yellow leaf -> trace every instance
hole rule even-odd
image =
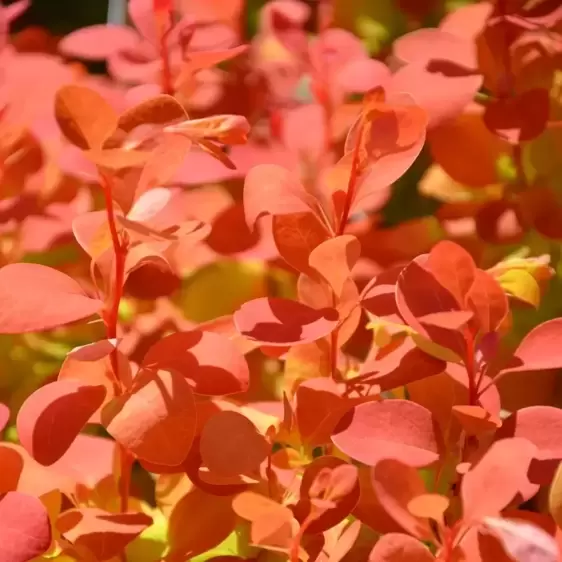
[[[531,305],[536,308],[540,305],[541,291],[538,283],[531,273],[523,269],[512,269],[504,272],[496,278],[500,285],[508,295],[510,295],[519,300]]]
[[[551,485],[549,495],[549,510],[558,527],[562,527],[562,463],[559,465]]]

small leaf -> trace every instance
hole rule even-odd
[[[233,411],[222,411],[211,417],[205,424],[201,433],[200,444],[200,450],[203,463],[208,467],[210,471],[225,476],[233,476],[255,471],[265,459],[270,451],[270,447],[267,441],[257,430],[253,423],[240,413]]]
[[[435,559],[429,550],[419,541],[409,536],[398,533],[390,533],[379,538],[369,556],[369,562],[433,562]]]
[[[438,494],[422,494],[415,497],[408,503],[407,510],[417,517],[429,519],[439,522],[443,522],[443,517],[446,510],[448,509],[450,501],[448,497]]]
[[[26,562],[42,555],[48,550],[51,543],[51,525],[47,510],[39,499],[32,496],[13,491],[11,491],[1,497],[0,502],[0,557],[3,562]]]
[[[111,136],[117,127],[118,121],[118,115],[101,95],[87,87],[75,85],[68,85],[62,87],[57,93],[55,100],[55,113],[60,129],[70,142],[83,149],[100,149]]]
[[[549,511],[558,527],[562,527],[562,463],[560,463],[550,486],[549,497]]]
[[[79,549],[91,553],[95,560],[103,561],[108,560],[120,554],[125,548],[130,543],[152,523],[152,519],[144,513],[110,513],[98,508],[79,508],[66,511],[60,515],[55,525],[64,538]]]
[[[132,388],[124,395],[113,399],[102,411],[102,421],[108,432],[119,442],[139,458],[152,463],[170,466],[179,466],[187,456],[195,435],[196,423],[196,412],[194,398],[189,384],[181,374],[174,372],[142,370],[134,377]]]
[[[103,305],[102,301],[88,297],[74,279],[52,268],[41,265],[28,263],[13,263],[0,269],[0,333],[11,334],[48,330],[88,317],[100,311]]]
[[[41,387],[26,400],[19,411],[17,419],[18,436],[22,444],[32,457],[40,463],[47,466],[52,464],[60,458],[68,449],[74,440],[93,414],[102,404],[106,395],[106,388],[102,385],[90,385],[77,380],[69,379],[52,382]]]
[[[419,405],[405,400],[389,400],[389,401],[365,403],[355,407],[352,417],[346,427],[333,436],[332,440],[339,449],[356,460],[374,467],[380,459],[396,459],[409,466],[420,467],[430,465],[439,458],[438,449],[431,412]]]
[[[501,422],[500,418],[494,416],[480,406],[474,405],[454,405],[452,411],[467,435],[478,435],[487,432],[494,431],[501,426]]]
[[[530,272],[523,269],[508,269],[497,276],[496,278],[499,284],[508,295],[518,300],[528,304],[535,308],[539,307],[541,296],[541,290],[539,284]]]
[[[171,95],[162,94],[148,99],[123,112],[119,118],[118,124],[118,128],[128,133],[140,125],[164,125],[174,121],[187,118],[187,113],[181,104]]]
[[[513,144],[531,140],[541,134],[545,129],[549,118],[550,102],[548,90],[543,88],[534,88],[515,95],[496,99],[487,104],[484,115],[484,121],[489,129],[497,135]]]
[[[339,313],[334,308],[315,309],[298,302],[287,299],[265,297],[246,302],[234,315],[234,322],[239,332],[247,338],[273,346],[287,346],[315,341],[331,333],[337,325],[339,320]]]

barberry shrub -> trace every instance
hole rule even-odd
[[[111,23],[81,28],[61,38],[30,30],[10,35],[10,26],[29,8],[26,0],[0,5],[0,356],[3,364],[0,391],[0,560],[80,562],[278,562],[554,562],[562,560],[562,417],[557,370],[562,369],[562,311],[558,311],[562,204],[560,200],[562,9],[558,1],[497,0],[452,6],[438,0],[385,2],[272,0],[259,7],[243,0],[128,0],[128,25]],[[89,74],[86,62],[105,62],[105,74]]]

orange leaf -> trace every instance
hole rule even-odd
[[[243,415],[233,411],[222,411],[211,417],[204,426],[200,440],[200,449],[202,460],[210,470],[224,476],[233,476],[254,471],[259,468],[260,464],[268,455],[270,447],[267,441],[257,430],[253,423]]]
[[[170,466],[179,466],[186,458],[195,435],[196,415],[194,398],[189,384],[181,374],[173,372],[141,370],[134,378],[132,387],[127,394],[116,398],[102,410],[102,420],[108,432],[118,441],[138,457],[149,462]]]
[[[117,127],[118,123],[118,115],[108,103],[95,91],[83,86],[73,85],[67,85],[59,89],[55,98],[55,115],[60,128],[69,141],[83,149],[100,149],[111,136]]]
[[[95,558],[95,560],[104,561],[120,554],[128,544],[132,541],[145,529],[152,523],[152,519],[144,513],[127,513],[119,514],[111,513],[95,508],[70,509],[61,514],[56,523],[57,528],[64,538],[77,548],[78,552],[86,552]]]

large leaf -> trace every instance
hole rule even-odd
[[[145,368],[156,370],[160,369],[174,371],[184,376],[192,386],[195,393],[206,395],[226,395],[245,391],[248,387],[249,381],[249,371],[247,363],[235,342],[223,335],[199,330],[193,330],[186,332],[175,333],[160,340],[151,347],[146,354],[142,363]]]
[[[19,492],[9,492],[0,499],[0,558],[6,562],[27,562],[45,553],[51,544],[51,526],[47,510],[39,499]]]
[[[57,93],[55,100],[55,116],[63,134],[74,144],[83,149],[98,149],[102,148],[106,140],[110,138],[118,125],[118,115],[105,99],[94,90],[83,86],[75,85],[68,85],[61,88]]]
[[[52,382],[38,389],[25,401],[18,414],[17,421],[18,435],[22,444],[32,457],[43,465],[51,465],[61,457],[68,449],[74,440],[93,414],[102,404],[106,395],[106,387],[102,385],[91,385],[78,380],[69,379]]]
[[[0,333],[12,334],[48,330],[88,317],[99,312],[103,305],[102,301],[89,297],[74,279],[54,269],[36,264],[17,263],[8,265],[0,269]]]
[[[287,299],[266,297],[246,302],[234,315],[234,321],[239,332],[247,338],[273,346],[287,346],[315,341],[329,334],[336,328],[339,318],[338,311],[332,308],[315,309],[299,302]]]
[[[108,432],[119,442],[139,458],[152,463],[169,466],[178,466],[184,461],[188,454],[195,435],[196,425],[196,413],[194,399],[190,385],[182,375],[176,372],[141,370],[135,377],[132,388],[125,394],[116,398],[102,410],[102,420]]]
[[[422,467],[433,463],[439,458],[437,440],[434,430],[431,412],[419,405],[405,400],[389,400],[381,402],[361,404],[355,408],[351,420],[347,421],[346,427],[333,436],[332,440],[337,447],[354,459],[374,467],[381,459],[396,459],[409,466]]]

